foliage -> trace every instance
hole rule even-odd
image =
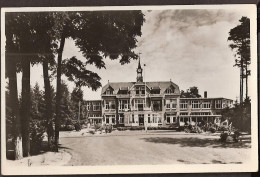
[[[221,142],[225,142],[229,141],[238,142],[238,139],[241,134],[238,130],[234,130],[236,131],[223,131],[220,135],[220,140]]]
[[[18,66],[18,71],[21,71],[21,64],[24,59],[29,60],[32,64],[36,64],[44,60],[48,60],[52,64],[54,64],[54,59],[56,51],[57,53],[58,42],[55,38],[60,35],[58,33],[61,26],[57,23],[56,19],[59,19],[60,14],[55,12],[25,12],[10,12],[6,14],[6,31],[6,36],[12,36],[12,38],[7,38],[6,55],[17,60]],[[7,61],[7,66],[9,65],[9,58]],[[8,72],[8,67],[7,68],[7,74]]]
[[[184,129],[185,133],[202,133],[202,129],[198,126],[197,125],[193,126],[194,125],[188,125],[190,126],[186,126]]]
[[[74,125],[76,131],[80,131],[81,130],[81,126],[79,122],[76,122]]]
[[[239,21],[240,23],[239,25],[230,30],[228,40],[233,42],[228,46],[236,53],[234,54],[235,60],[235,65],[233,66],[236,66],[240,68],[240,102],[243,102],[244,78],[246,79],[246,97],[248,97],[248,76],[251,74],[249,68],[248,70],[248,66],[251,64],[250,47],[250,19],[246,17],[242,17]]]
[[[226,132],[222,132],[220,136],[220,141],[222,142],[226,142],[228,135],[228,133]]]
[[[100,123],[98,123],[94,125],[94,127],[95,131],[99,130],[103,131],[101,130],[105,129],[105,126],[101,126],[103,125]]]
[[[180,97],[183,98],[201,98],[201,95],[199,93],[198,87],[195,86],[191,87],[190,87],[185,93],[182,89]]]
[[[233,126],[240,131],[245,131],[250,132],[251,130],[251,101],[248,97],[247,99],[245,99],[243,103],[240,104],[240,103],[235,104],[233,108],[225,109],[223,110],[223,114],[222,114],[224,119],[228,119],[231,123],[232,121],[232,126]]]
[[[78,120],[78,118],[79,114],[80,114],[80,118],[83,118],[83,112],[82,108],[81,104],[82,106],[83,100],[83,91],[79,88],[74,88],[71,94],[71,98],[70,100],[72,112],[71,111],[73,120]],[[80,107],[81,105],[80,109],[79,111],[79,105]],[[80,110],[80,113],[79,112]]]
[[[72,110],[71,99],[71,95],[69,91],[68,87],[65,81],[62,81],[61,84],[61,92],[62,96],[61,103],[60,108],[61,106],[61,123],[64,124],[67,122],[67,119],[72,119]]]
[[[235,55],[236,59],[235,62],[235,66],[242,67],[240,66],[250,64],[250,19],[246,17],[243,17],[239,20],[240,24],[234,28],[230,30],[228,40],[234,42],[229,45],[229,46],[233,51],[234,49],[236,53]]]
[[[76,86],[76,88],[79,88],[83,86],[88,86],[86,87],[92,88],[92,90],[96,91],[101,85],[100,81],[101,79],[98,74],[93,72],[86,69],[87,65],[87,64],[79,60],[74,56],[75,57],[73,57],[69,59],[63,60],[62,69],[62,71],[68,79],[70,81],[74,82]]]
[[[215,133],[216,132],[216,128],[212,126],[209,128],[209,130],[211,133]]]
[[[40,152],[41,148],[41,144],[44,137],[43,135],[45,131],[45,128],[43,124],[44,124],[43,121],[35,120],[31,120],[30,125],[30,148],[31,154],[36,154]]]
[[[107,133],[111,133],[113,129],[113,126],[111,125],[106,125],[105,128],[105,132]]]
[[[26,61],[30,61],[26,71],[31,64],[36,64],[48,60],[48,63],[54,63],[54,56],[58,53],[57,78],[56,109],[55,136],[57,145],[58,142],[60,119],[68,118],[72,117],[71,106],[68,102],[69,98],[68,92],[62,90],[61,75],[61,67],[62,55],[65,42],[65,39],[71,38],[75,41],[75,45],[79,48],[86,60],[85,64],[81,63],[76,58],[70,60],[73,62],[66,62],[67,65],[71,66],[65,74],[70,78],[74,78],[76,86],[87,86],[95,90],[102,85],[99,83],[100,78],[97,74],[87,70],[85,68],[77,69],[75,68],[87,64],[93,64],[98,68],[105,68],[105,62],[102,60],[106,58],[115,59],[119,59],[121,64],[129,63],[131,59],[137,59],[137,54],[132,50],[136,47],[137,41],[136,37],[141,35],[141,27],[144,21],[144,16],[141,11],[82,11],[78,12],[32,12],[6,13],[6,41],[6,64],[7,78],[10,73],[10,66],[17,66],[17,71],[21,71],[21,66]],[[39,120],[42,116],[36,106],[32,113],[35,118]],[[22,111],[28,112],[31,106]],[[33,105],[39,104],[36,101]],[[29,117],[24,116],[27,120]],[[31,72],[27,72],[29,76]],[[26,70],[24,66],[24,71]]]
[[[6,72],[7,76],[9,78],[11,65],[14,65],[16,71],[23,71],[22,87],[22,91],[23,95],[22,100],[22,107],[21,116],[23,123],[21,127],[23,131],[22,135],[23,139],[23,146],[24,154],[28,156],[29,150],[29,124],[31,116],[38,116],[38,110],[31,111],[30,88],[30,66],[44,61],[53,64],[54,60],[55,52],[57,48],[57,41],[55,41],[54,33],[56,33],[53,27],[55,22],[53,15],[56,13],[36,12],[10,12],[5,14],[6,20],[6,38]]]
[[[43,93],[40,89],[38,84],[37,81],[33,89],[31,89],[31,109],[30,113],[33,120],[35,119],[40,120],[44,120],[45,118],[46,110],[47,112],[45,105]]]
[[[73,125],[68,124],[66,125],[62,124],[60,128],[60,131],[71,131],[75,130],[75,126]]]

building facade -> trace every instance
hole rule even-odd
[[[224,98],[207,98],[206,93],[204,98],[180,98],[180,87],[171,81],[151,82],[144,82],[143,77],[143,70],[140,64],[140,60],[139,59],[136,82],[108,82],[102,89],[100,105],[101,105],[101,113],[100,122],[107,124],[111,124],[121,126],[142,126],[145,124],[152,127],[163,126],[180,122],[203,122],[201,121],[212,122],[221,117],[221,110],[227,106],[231,107],[233,102],[232,100]]]
[[[102,119],[103,119],[102,115],[101,102],[102,104],[101,100],[88,100],[83,102],[83,114],[85,119],[92,124],[102,123]]]

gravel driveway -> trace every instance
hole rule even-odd
[[[236,164],[245,163],[250,160],[250,156],[251,145],[250,136],[246,137],[243,137],[243,140],[237,143],[226,143],[224,144],[218,141],[219,135],[213,135],[204,133],[202,134],[188,134],[183,132],[167,131],[150,131],[146,133],[142,131],[117,131],[110,134],[103,134],[83,136],[73,137],[61,137],[61,148],[71,153],[72,158],[67,165],[72,165],[76,166],[83,165],[140,165],[169,164],[210,164],[219,163],[217,164],[234,163]]]

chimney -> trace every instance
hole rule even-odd
[[[207,98],[207,91],[204,91],[204,98]]]

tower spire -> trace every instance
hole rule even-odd
[[[139,59],[138,68],[142,69],[141,68],[140,59],[140,54],[142,53],[139,53]]]
[[[140,54],[142,53],[139,53],[139,61],[137,71],[137,82],[143,82],[142,69],[140,62]]]

